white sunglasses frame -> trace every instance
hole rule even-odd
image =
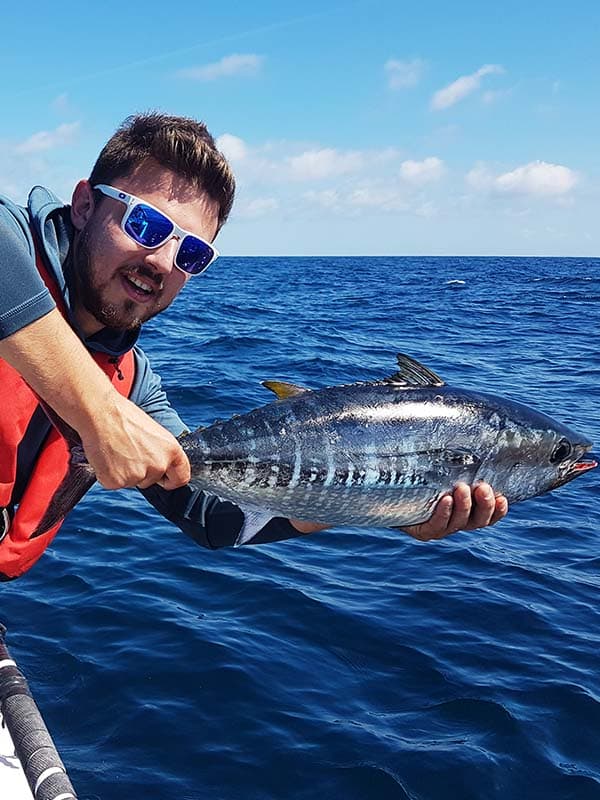
[[[154,250],[162,246],[173,238],[178,238],[179,242],[173,261],[175,267],[187,276],[194,277],[205,272],[212,263],[218,258],[220,254],[213,244],[196,234],[181,228],[165,213],[147,201],[110,185],[104,184],[97,184],[91,188],[99,191],[104,195],[125,204],[126,208],[122,217],[120,227],[127,236],[139,246],[150,250]],[[145,245],[138,241],[126,230],[125,226],[134,207],[139,204],[147,206],[167,219],[174,226],[171,234],[162,242],[154,246]],[[203,269],[198,272],[190,272],[179,266],[176,262],[177,256],[184,240],[188,235],[211,248],[213,252],[213,256]]]

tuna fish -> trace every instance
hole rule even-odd
[[[489,394],[450,387],[433,372],[406,355],[399,354],[396,374],[377,382],[328,387],[314,391],[286,383],[268,380],[262,384],[277,394],[276,402],[192,433],[180,438],[192,466],[192,482],[202,489],[238,504],[245,511],[245,522],[236,544],[248,542],[271,516],[283,516],[334,525],[347,524],[372,527],[403,527],[427,521],[439,499],[458,483],[488,482],[498,494],[505,494],[510,504],[550,491],[598,465],[584,456],[592,444],[564,425],[519,403]]]
[[[551,491],[598,465],[585,455],[593,445],[563,424],[520,403],[489,394],[447,386],[436,374],[406,355],[399,354],[397,372],[382,381],[328,387],[314,391],[288,383],[267,380],[263,385],[278,395],[274,403],[181,436],[179,440],[190,461],[194,486],[240,505],[246,518],[236,544],[248,542],[274,515],[329,524],[374,527],[405,527],[429,520],[439,499],[458,483],[487,482],[512,503]],[[40,528],[46,529],[69,511],[95,479],[81,462],[81,446],[73,448],[72,468]]]

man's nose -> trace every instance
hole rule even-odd
[[[174,260],[179,244],[179,239],[172,237],[161,245],[151,250],[148,250],[144,260],[148,265],[161,274],[169,274],[174,268]]]

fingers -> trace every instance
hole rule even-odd
[[[459,529],[472,530],[493,525],[506,515],[508,508],[508,502],[504,496],[495,497],[494,493],[490,485],[486,483],[481,483],[473,488],[471,496],[471,505],[470,512],[466,521],[462,517]]]
[[[151,453],[140,453],[136,450],[134,459],[125,454],[117,464],[115,458],[108,461],[104,458],[100,460],[89,450],[88,459],[94,470],[98,481],[106,489],[136,488],[144,489],[156,484],[161,485],[164,489],[172,490],[187,484],[191,478],[191,470],[188,458],[174,438],[172,442],[159,453],[155,450]]]
[[[418,538],[424,541],[442,538],[452,532],[452,519],[454,515],[455,502],[452,495],[448,495],[441,498],[437,504],[432,517],[425,523],[418,527],[420,528]]]
[[[509,508],[507,499],[503,496],[499,496],[495,498],[495,509],[490,522],[490,525],[493,525],[505,517],[508,512],[508,508]]]
[[[189,483],[191,479],[191,469],[189,461],[183,450],[179,449],[177,455],[172,462],[170,466],[161,478],[156,482],[164,488],[168,490],[173,490]]]
[[[191,470],[189,461],[183,450],[179,449],[175,450],[172,460],[163,473],[160,469],[149,470],[143,478],[135,483],[136,487],[140,489],[145,489],[155,485],[159,485],[165,489],[172,490],[187,484],[191,478]]]
[[[133,465],[127,464],[128,471],[115,475],[109,472],[97,474],[98,481],[106,489],[134,488],[145,489],[157,484],[168,490],[173,490],[189,483],[191,476],[190,464],[183,450],[177,450],[173,455],[172,460],[166,459],[162,462],[153,461],[149,467],[147,462],[140,461]]]
[[[501,497],[496,498],[490,484],[482,483],[470,488],[467,484],[461,483],[455,487],[453,495],[453,509],[444,535],[462,530],[473,530],[494,524],[506,514],[508,509],[506,498]]]
[[[433,539],[440,539],[452,532],[449,528],[454,506],[454,501],[452,495],[446,495],[439,500],[430,519],[424,523],[403,528],[404,531],[412,537],[420,541],[429,541]]]
[[[189,461],[176,438],[141,409],[128,400],[118,395],[111,413],[101,417],[96,426],[81,434],[82,442],[87,458],[100,483],[107,489],[116,489],[136,486],[143,489],[158,483],[166,489],[173,490],[190,482],[191,473]]]
[[[493,525],[505,516],[508,510],[508,503],[505,497],[501,496],[495,497],[493,490],[487,483],[481,483],[471,488],[466,483],[461,483],[456,486],[452,495],[443,496],[438,502],[431,518],[423,524],[408,527],[404,529],[409,535],[421,541],[429,541],[433,539],[440,539],[462,530],[472,530]]]
[[[307,521],[306,520],[290,519],[289,521],[293,527],[297,530],[302,533],[307,534],[327,529],[328,525],[320,523]]]

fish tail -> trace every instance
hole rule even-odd
[[[69,462],[67,471],[42,518],[31,537],[35,538],[45,533],[61,521],[70,512],[96,481],[96,476],[93,469],[86,458],[80,438],[77,432],[52,410],[45,402],[40,400],[40,404],[56,429],[66,441],[69,452]]]
[[[44,514],[42,519],[30,538],[35,538],[45,533],[61,521],[76,505],[96,481],[95,473],[83,455],[83,448],[79,445],[80,454],[76,449],[71,449],[71,456],[67,472]]]

